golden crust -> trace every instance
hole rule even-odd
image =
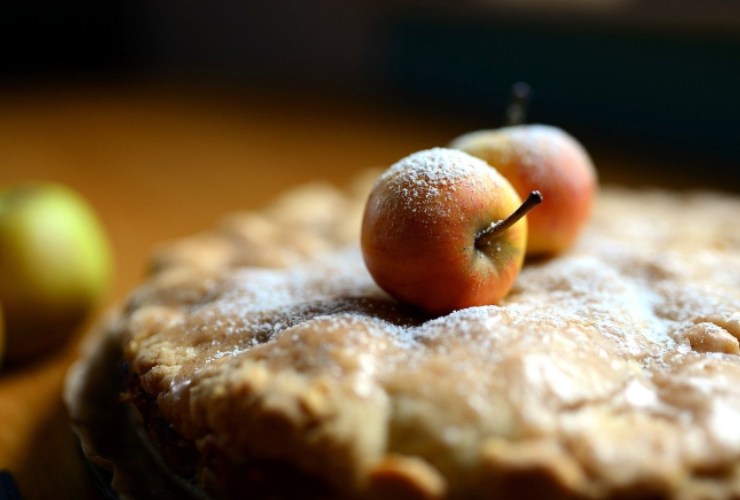
[[[555,259],[527,263],[504,305],[465,309],[440,318],[427,318],[387,297],[371,282],[357,248],[359,222],[368,180],[348,194],[317,185],[291,193],[261,213],[233,215],[214,230],[159,250],[150,280],[132,294],[121,317],[123,354],[143,391],[156,401],[161,418],[202,453],[215,451],[234,466],[257,459],[286,463],[347,496],[486,497],[506,491],[592,498],[637,493],[688,499],[694,493],[723,499],[740,496],[740,224],[740,200],[729,195],[607,189],[602,192],[591,224],[572,251]],[[201,477],[219,476],[206,461],[199,464]]]

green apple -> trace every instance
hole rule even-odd
[[[106,233],[91,207],[78,193],[64,186],[47,183],[14,186],[0,191],[0,300],[5,316],[6,356],[11,361],[22,359],[56,344],[71,333],[104,296],[110,282],[112,267],[111,251]]]

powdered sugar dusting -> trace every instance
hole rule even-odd
[[[468,178],[477,173],[478,169],[486,167],[490,168],[484,161],[457,150],[442,148],[434,148],[413,153],[394,164],[380,176],[379,182],[401,176],[408,177],[416,181],[422,187],[439,185],[454,186],[455,182],[461,179]]]
[[[397,162],[381,175],[377,182],[386,184],[390,190],[398,194],[395,199],[399,200],[412,210],[421,209],[431,204],[437,212],[444,211],[445,207],[454,206],[455,193],[460,182],[468,184],[477,183],[477,179],[494,175],[491,168],[484,161],[457,150],[441,148],[434,148],[417,152]]]
[[[726,430],[740,412],[740,361],[734,341],[740,336],[740,222],[727,216],[740,210],[738,199],[607,190],[603,192],[592,224],[572,251],[554,259],[527,263],[510,295],[501,305],[470,308],[432,318],[389,298],[371,281],[356,244],[348,248],[322,239],[323,250],[286,269],[243,265],[243,257],[228,252],[208,271],[181,268],[161,273],[133,297],[125,318],[129,331],[124,342],[131,365],[178,431],[195,439],[207,436],[251,451],[258,436],[232,430],[230,422],[253,422],[264,414],[276,416],[300,430],[309,425],[330,437],[299,443],[300,459],[325,457],[314,442],[336,442],[337,448],[354,450],[342,462],[358,471],[388,454],[412,453],[431,464],[442,454],[447,468],[440,472],[460,497],[482,485],[458,486],[457,477],[475,478],[497,446],[523,447],[542,442],[561,450],[554,461],[538,456],[535,466],[560,472],[565,462],[577,472],[570,488],[583,497],[623,491],[626,485],[658,484],[668,492],[681,490],[700,464],[712,464],[712,471],[732,470],[740,461],[740,434]],[[465,174],[458,167],[459,153],[438,149],[411,156],[383,175],[387,182],[402,174],[411,179],[407,196],[429,197],[430,185],[453,189]],[[655,231],[645,220],[663,221]],[[634,466],[625,480],[624,465]]]
[[[558,158],[565,149],[576,155],[588,158],[586,151],[579,143],[562,129],[548,125],[534,124],[523,126],[512,126],[489,130],[476,131],[463,135],[452,142],[451,147],[473,151],[492,163],[492,166],[519,164],[525,167],[528,181],[533,186],[546,186],[553,180],[549,172],[552,167],[553,158]],[[587,170],[581,173],[590,175],[591,171]]]

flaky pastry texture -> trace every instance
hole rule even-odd
[[[632,494],[670,498],[740,498],[740,199],[731,195],[604,188],[600,194],[592,221],[573,249],[555,258],[527,262],[510,295],[498,306],[469,308],[441,317],[428,317],[387,297],[374,283],[364,267],[358,245],[359,220],[370,183],[367,179],[346,192],[318,184],[294,190],[260,212],[230,215],[212,230],[158,249],[149,279],[130,296],[116,323],[131,384],[151,407],[143,418],[156,418],[194,452],[192,480],[217,497],[249,492],[255,464],[269,464],[286,483],[299,476],[322,497],[438,498],[611,497]]]

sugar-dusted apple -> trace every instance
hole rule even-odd
[[[361,247],[368,270],[381,288],[401,301],[412,304],[432,314],[443,314],[461,308],[498,303],[510,290],[521,268],[525,254],[527,237],[526,213],[542,199],[539,193],[532,193],[524,203],[509,182],[485,162],[461,151],[441,147],[414,153],[391,166],[376,182],[367,201],[362,224]]]

